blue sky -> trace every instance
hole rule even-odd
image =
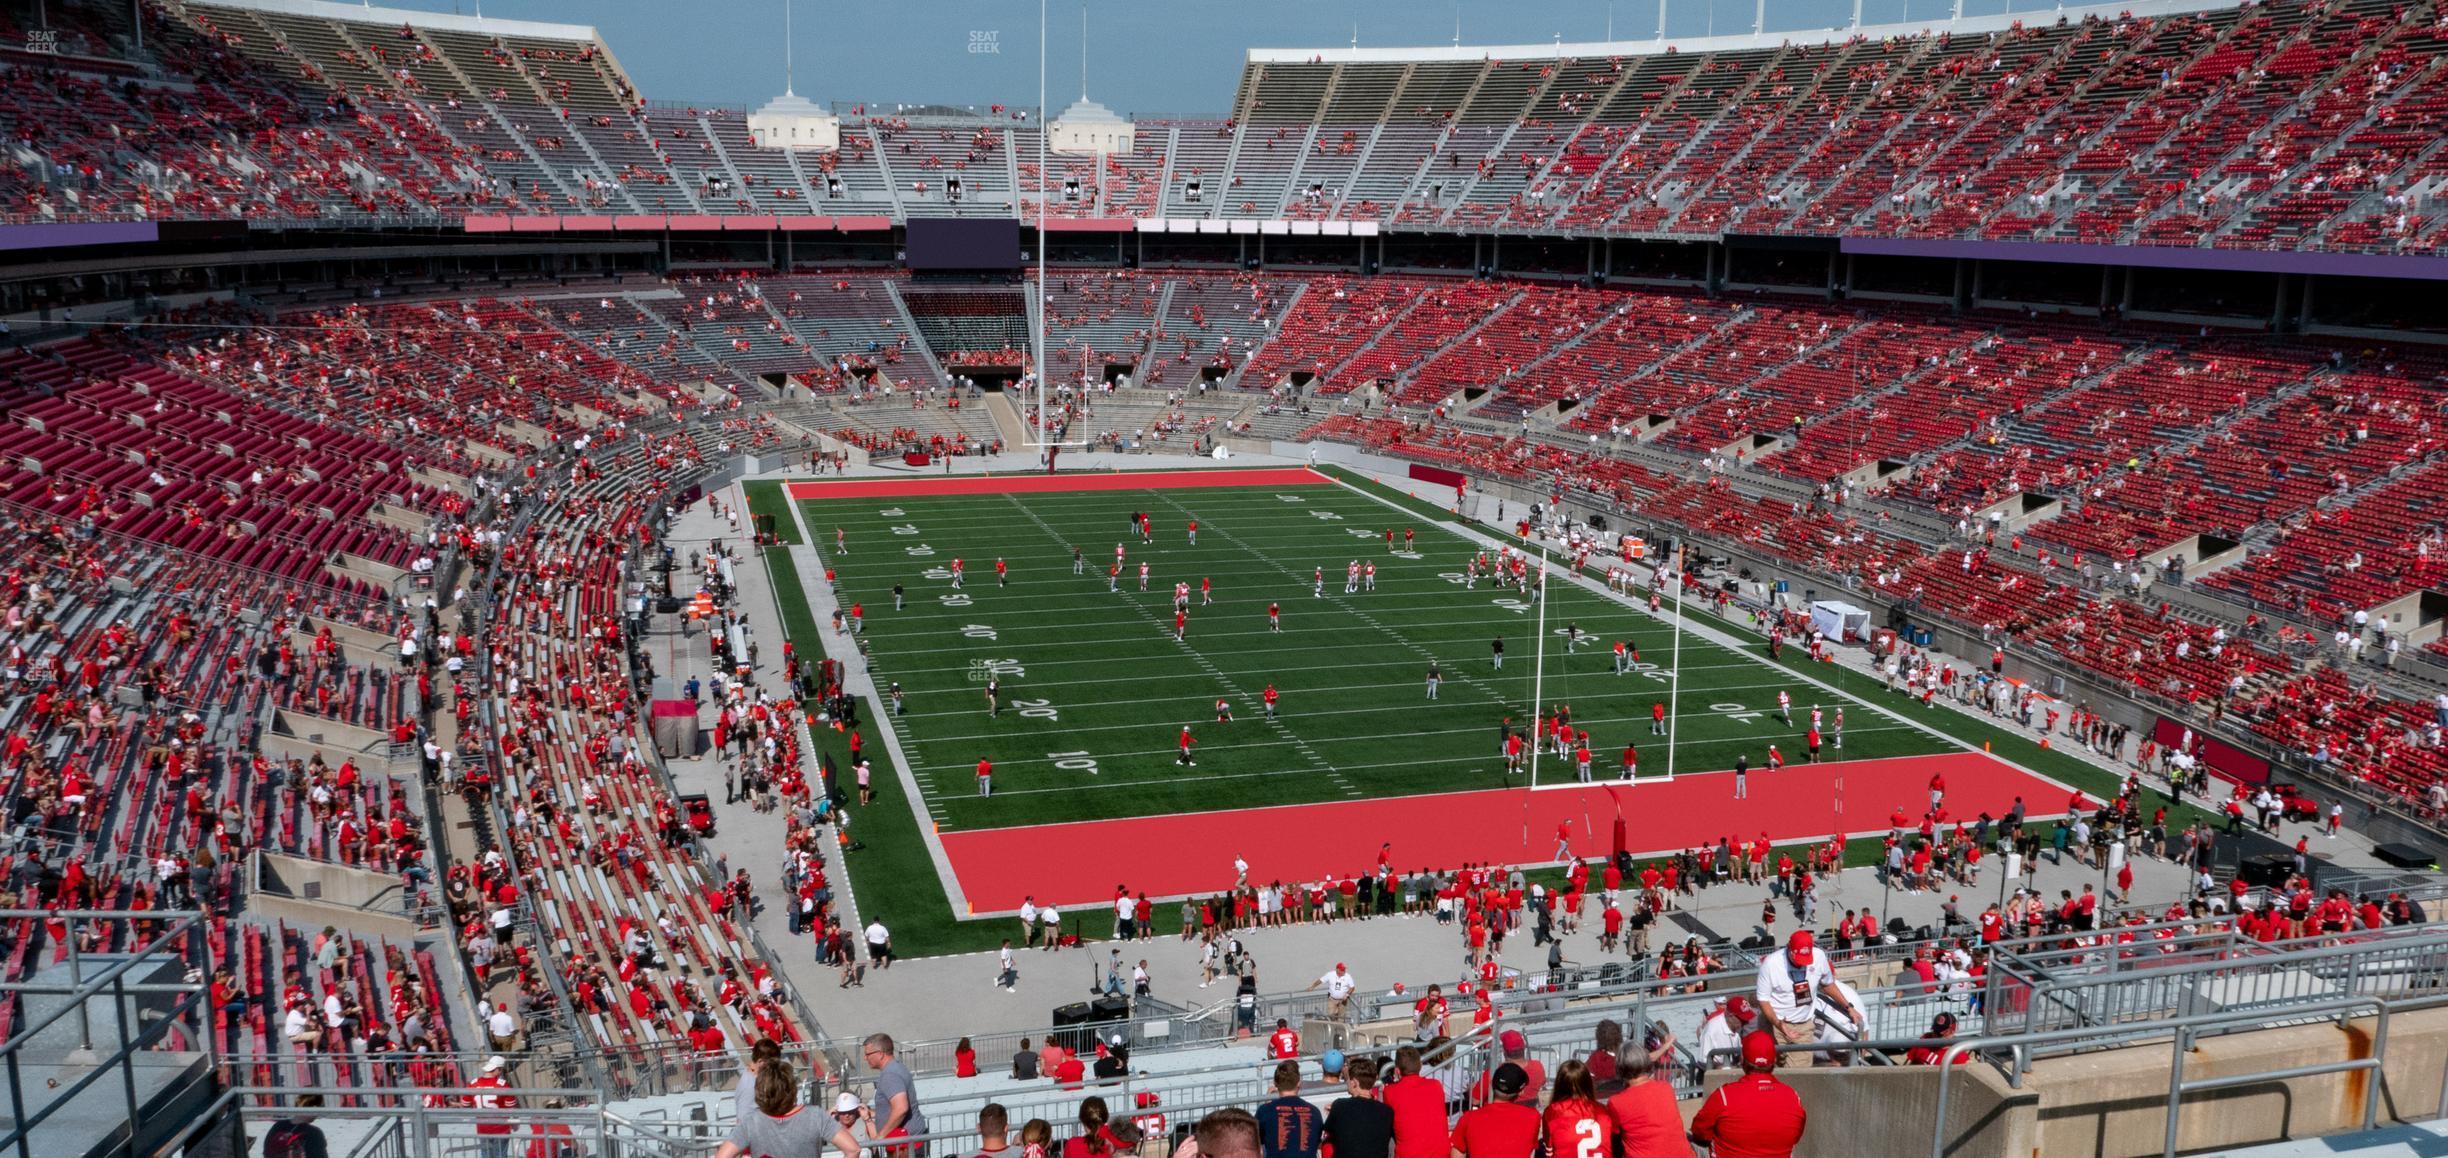
[[[1225,113],[1237,86],[1243,53],[1247,48],[1345,46],[1356,32],[1363,47],[1451,44],[1458,10],[1464,43],[1499,44],[1602,39],[1611,16],[1619,40],[1652,37],[1660,14],[1656,0],[1363,0],[1090,0],[1090,95],[1120,112],[1144,114]],[[819,102],[1036,104],[1040,39],[1037,0],[905,0],[863,4],[798,0],[794,9],[797,91]],[[557,0],[391,0],[392,6],[595,25],[648,98],[754,106],[779,92],[783,84],[782,0]],[[1046,0],[1048,103],[1058,110],[1080,95],[1080,0]],[[1668,0],[1669,36],[1749,31],[1756,0]],[[1855,0],[1765,0],[1770,31],[1823,28],[1848,22]],[[1950,0],[1860,0],[1866,23],[1943,20]],[[1964,0],[1967,13],[2030,12],[2037,21],[2054,13],[2045,0]]]

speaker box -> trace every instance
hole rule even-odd
[[[2387,843],[2375,846],[2374,853],[2377,858],[2394,867],[2410,869],[2429,869],[2437,860],[2431,853],[2419,846],[2405,843]]]
[[[1051,1018],[1053,1027],[1048,1036],[1050,1040],[1076,1053],[1086,1054],[1093,1050],[1093,1030],[1088,1026],[1092,1012],[1089,1003],[1078,1002],[1057,1007],[1052,1011]]]
[[[2238,865],[2238,876],[2249,886],[2276,887],[2283,885],[2294,869],[2292,854],[2268,853],[2243,858]]]

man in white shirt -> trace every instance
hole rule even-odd
[[[888,931],[879,918],[864,929],[864,937],[867,943],[871,960],[879,969],[889,968],[891,954]]]
[[[1025,898],[1019,912],[1019,919],[1022,925],[1022,946],[1026,947],[1034,944],[1037,933],[1037,922],[1038,910],[1032,896]]]
[[[496,1006],[487,1021],[487,1029],[492,1041],[492,1047],[499,1051],[508,1051],[514,1047],[518,1027],[515,1019],[506,1006]]]
[[[1792,933],[1784,949],[1771,953],[1761,961],[1754,997],[1771,1030],[1782,1043],[1801,1044],[1818,1041],[1816,1017],[1818,1003],[1823,1000],[1844,1012],[1859,1030],[1864,1017],[1836,985],[1825,955],[1816,952],[1812,932],[1802,930]]]
[[[1749,1003],[1739,996],[1729,999],[1720,999],[1710,1010],[1701,1027],[1698,1046],[1704,1065],[1710,1069],[1718,1069],[1733,1064],[1743,1034],[1752,1028]]]
[[[283,1035],[295,1046],[304,1051],[318,1050],[320,1035],[303,1002],[291,1003],[284,1018]]]
[[[1329,996],[1329,1020],[1339,1024],[1344,1022],[1350,996],[1356,990],[1357,981],[1347,970],[1344,963],[1338,962],[1331,971],[1323,975],[1307,989],[1314,990],[1324,986]]]

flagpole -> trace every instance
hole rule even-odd
[[[1544,628],[1546,605],[1544,590],[1547,566],[1543,538],[1538,540],[1539,554],[1538,578],[1534,600],[1536,604],[1533,682],[1533,700],[1529,713],[1533,730],[1529,784],[1533,789],[1537,786],[1537,772],[1541,747],[1546,738],[1542,726],[1544,650],[1546,636]],[[1533,526],[1534,535],[1539,530]]]
[[[1670,781],[1676,771],[1676,743],[1679,736],[1679,707],[1680,647],[1683,631],[1683,569],[1681,561],[1688,545],[1678,541],[1676,553],[1678,563],[1674,580],[1675,594],[1673,634],[1670,650],[1670,691],[1667,724],[1667,777]]]

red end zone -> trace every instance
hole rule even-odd
[[[1287,468],[1236,469],[1130,472],[886,477],[828,482],[797,482],[786,484],[786,492],[792,499],[813,500],[855,498],[1077,492],[1255,486],[1320,485],[1334,481],[1305,467]]]
[[[1248,859],[1253,881],[1309,881],[1373,868],[1382,842],[1390,841],[1398,872],[1475,863],[1525,864],[1554,862],[1558,825],[1570,824],[1572,854],[1587,858],[1612,852],[1614,823],[1625,825],[1625,847],[1642,856],[1765,833],[1778,844],[1824,839],[1833,831],[1883,833],[1896,808],[1918,818],[1926,809],[1931,775],[1944,775],[1946,816],[1971,821],[1984,811],[2002,817],[2020,795],[2030,816],[2054,816],[2066,810],[2067,790],[1984,753],[1958,752],[1911,757],[1789,766],[1778,772],[1751,771],[1747,799],[1733,800],[1731,773],[1681,775],[1672,780],[1533,791],[1519,788],[942,833],[939,837],[973,913],[1016,911],[1025,896],[1060,905],[1108,903],[1118,883],[1154,898],[1218,892],[1230,886],[1235,855]],[[1840,777],[1843,812],[1835,812]]]

